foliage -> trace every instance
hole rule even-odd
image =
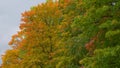
[[[2,64],[2,68],[53,68],[104,68],[119,68],[120,66],[120,53],[119,55],[120,49],[120,41],[119,43],[120,37],[120,23],[119,17],[120,19],[120,13],[119,11],[120,1],[116,0],[103,0],[105,1],[99,0],[58,0],[60,1],[54,0],[47,0],[46,3],[43,3],[33,7],[29,10],[22,13],[22,22],[20,25],[20,30],[17,34],[13,35],[11,40],[9,43],[12,48],[11,50],[7,50],[5,54],[5,55],[2,56],[3,63]]]

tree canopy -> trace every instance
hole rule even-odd
[[[36,6],[31,7],[31,9],[22,13],[21,23],[20,26],[20,30],[17,34],[13,35],[11,40],[8,44],[13,48],[11,49],[6,51],[5,55],[2,56],[2,62],[3,62],[1,66],[3,68],[119,68],[120,66],[120,14],[120,1],[118,0],[67,0],[47,0],[46,3],[43,3]]]

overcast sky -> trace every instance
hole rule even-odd
[[[2,55],[6,50],[10,48],[8,45],[8,43],[10,40],[12,35],[17,33],[18,29],[19,31],[19,26],[21,17],[21,13],[25,11],[25,10],[29,10],[31,6],[33,6],[43,2],[45,2],[45,0],[0,0],[0,55]],[[0,62],[1,64],[1,59]]]

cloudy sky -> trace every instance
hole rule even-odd
[[[33,6],[43,2],[45,2],[45,0],[0,0],[0,55],[2,55],[6,50],[10,48],[8,45],[8,43],[10,40],[12,35],[17,33],[18,29],[19,31],[19,26],[21,17],[21,13],[25,11],[25,10],[29,10],[31,6]],[[1,59],[0,62],[1,64]]]

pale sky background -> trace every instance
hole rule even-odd
[[[11,40],[11,36],[14,34],[16,34],[19,29],[19,25],[21,21],[20,22],[21,17],[21,13],[22,13],[27,10],[29,10],[31,6],[38,5],[40,3],[45,2],[45,0],[0,0],[0,55],[4,54],[5,51],[11,47],[8,46],[8,42]],[[1,61],[0,59],[0,63],[1,65]]]

